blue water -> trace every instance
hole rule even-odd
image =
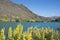
[[[13,29],[17,27],[16,26],[19,24],[22,24],[25,31],[28,27],[34,26],[33,27],[37,26],[38,28],[42,28],[42,27],[46,28],[49,27],[54,29],[54,30],[59,27],[60,27],[60,22],[0,22],[0,30],[5,27],[5,32],[7,32],[9,27],[12,27]]]

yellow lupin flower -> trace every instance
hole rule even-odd
[[[32,40],[32,33],[29,33],[27,37],[29,39],[27,40]]]
[[[42,40],[45,40],[45,33],[43,31],[42,36]]]
[[[23,27],[20,23],[20,25],[17,25],[16,29],[14,29],[13,35],[15,36],[17,34],[22,33],[23,29]]]
[[[52,33],[51,38],[51,40],[54,40],[54,35]]]
[[[4,29],[2,29],[1,31],[0,38],[1,36],[1,40],[5,40]]]
[[[45,34],[49,34],[49,32],[47,28],[45,30]]]
[[[17,34],[18,33],[23,31],[23,25],[19,24],[21,25],[17,25],[16,32],[17,30]]]
[[[16,32],[18,30],[17,34],[18,33],[17,39],[18,38],[19,40],[22,34],[23,29],[23,25],[19,24],[21,25],[17,25]]]
[[[23,40],[26,40],[26,37],[27,33],[25,31],[23,34]]]
[[[16,29],[14,29],[13,34],[14,38],[15,37],[17,33]]]
[[[12,40],[12,29],[13,28],[9,27],[8,32],[8,38]]]
[[[59,34],[59,32],[57,30],[56,33],[57,37]]]
[[[34,31],[35,35],[39,38],[41,38],[41,34],[39,29],[36,27],[35,26]]]
[[[54,31],[53,29],[47,28],[46,29],[44,28],[40,29],[36,27],[34,29],[33,27],[29,27],[27,31],[24,32],[23,29],[23,25],[19,24],[21,25],[17,25],[17,26],[13,31],[11,27],[9,27],[8,32],[8,39],[7,39],[7,35],[5,39],[4,31],[4,27],[0,32],[0,40],[53,40],[60,40],[60,38],[59,34],[60,36],[59,31]]]
[[[27,33],[31,33],[29,32],[33,31],[33,27],[29,27],[27,30]]]
[[[23,34],[18,34],[17,36],[17,40],[21,40],[21,35]]]
[[[55,32],[56,38],[58,40],[59,40],[59,32],[57,31]]]
[[[17,38],[16,40],[20,40],[21,38],[22,33],[23,29],[23,27],[20,23],[20,25],[17,25],[16,29],[14,29],[13,36]]]

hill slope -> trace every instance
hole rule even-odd
[[[15,21],[16,20],[18,21],[19,20],[19,21],[43,21],[48,19],[44,19],[44,17],[41,17],[37,15],[30,11],[28,8],[21,4],[19,5],[12,2],[10,0],[0,0],[0,19],[2,21],[3,20]],[[43,18],[43,19],[42,18]]]

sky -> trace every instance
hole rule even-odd
[[[25,5],[26,7],[34,13],[40,16],[50,17],[55,16],[60,16],[60,0],[11,0],[12,2],[20,5],[21,4]]]

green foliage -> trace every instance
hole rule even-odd
[[[59,31],[60,31],[60,27],[56,29],[58,30]]]
[[[18,18],[17,20],[16,18],[15,22],[19,22]]]

